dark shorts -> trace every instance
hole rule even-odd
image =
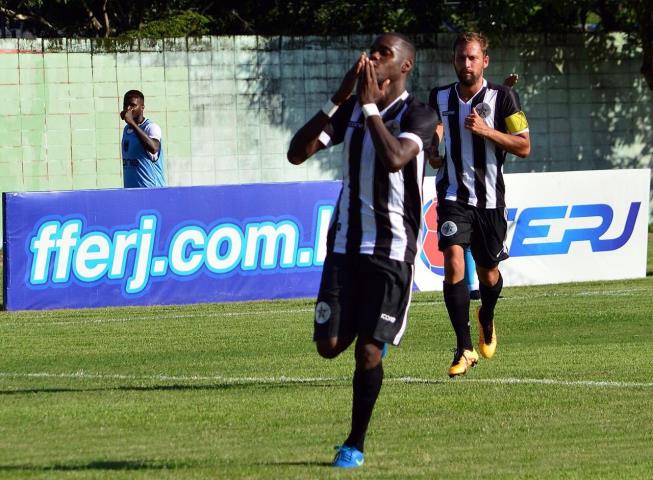
[[[407,263],[369,255],[350,255],[329,253],[326,258],[322,274],[320,289],[315,307],[314,328],[314,340],[332,337],[342,337],[360,335],[370,336],[379,341],[399,345],[406,327],[407,317],[411,296],[413,276],[413,266]]]
[[[452,245],[469,246],[476,263],[485,268],[493,268],[500,262],[508,258],[508,250],[505,244],[507,229],[507,224],[505,208],[488,209],[478,208],[458,202],[445,200],[437,205],[438,229],[438,247],[442,251]]]

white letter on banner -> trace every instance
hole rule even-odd
[[[243,235],[239,227],[233,224],[221,224],[209,233],[206,251],[206,262],[208,269],[215,273],[224,273],[233,270],[238,264],[242,255]],[[224,243],[227,244],[226,251],[222,256],[220,252]]]
[[[246,226],[246,245],[245,254],[242,267],[243,270],[252,270],[257,267],[259,252],[263,251],[263,257],[260,263],[262,269],[272,269],[276,267],[279,249],[282,244],[283,246],[280,265],[283,267],[290,267],[294,266],[298,243],[298,231],[297,227],[294,223],[287,221],[276,224],[269,222],[265,222],[258,224],[250,224]]]
[[[201,267],[203,260],[203,253],[202,248],[206,242],[206,234],[200,227],[188,227],[177,232],[171,242],[169,258],[169,264],[172,271],[177,274],[182,275],[190,275],[194,273]],[[191,250],[190,254],[186,257],[186,250],[190,244]]]
[[[131,231],[119,231],[114,233],[114,238],[113,242],[114,246],[114,255],[109,273],[108,278],[112,279],[123,278],[125,274],[128,250],[132,249],[136,249],[138,242],[138,230],[133,230]]]
[[[74,264],[75,276],[82,281],[88,282],[92,282],[102,277],[108,271],[111,249],[110,238],[106,234],[100,233],[92,233],[83,237],[75,253]]]
[[[314,260],[314,265],[323,265],[326,255],[326,239],[334,208],[333,206],[321,206],[318,210],[316,222],[315,238],[314,253],[315,251]]]
[[[55,242],[53,238],[60,228],[60,223],[56,221],[52,221],[43,224],[39,229],[36,237],[32,238],[30,246],[30,251],[34,254],[30,277],[30,284],[42,284],[46,283],[49,269],[50,259],[50,255],[55,246]]]
[[[154,244],[153,240],[156,229],[157,219],[155,215],[145,215],[140,219],[139,240],[137,244],[137,251],[133,274],[128,280],[126,288],[126,293],[136,293],[142,291],[146,286],[150,276],[150,269]]]
[[[72,259],[72,253],[78,241],[82,223],[80,220],[73,220],[63,223],[60,237],[56,242],[56,263],[53,275],[53,282],[60,283],[64,283],[68,281],[70,275]]]

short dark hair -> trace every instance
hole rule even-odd
[[[124,95],[124,97],[123,102],[130,98],[134,97],[138,97],[141,101],[143,104],[144,102],[144,96],[142,92],[138,90],[128,90]]]
[[[416,54],[416,49],[414,45],[410,39],[406,36],[400,33],[396,32],[390,32],[385,34],[396,37],[401,40],[403,45],[406,50],[405,53],[408,59],[412,60],[414,63]]]
[[[464,32],[458,34],[453,44],[453,49],[454,53],[459,45],[468,43],[473,42],[478,42],[481,48],[483,55],[487,57],[487,51],[489,47],[489,41],[485,36],[480,33],[474,32]]]

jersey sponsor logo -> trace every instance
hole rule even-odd
[[[455,115],[456,112],[452,110],[446,110],[448,111],[443,111],[442,114],[444,116],[450,116]]]
[[[491,109],[490,105],[484,102],[479,104],[474,108],[479,116],[484,119],[491,115]]]
[[[380,318],[385,321],[391,323],[395,323],[396,319],[395,317],[385,313],[381,313]]]
[[[320,325],[325,324],[331,317],[331,307],[325,302],[321,301],[317,303],[315,310],[315,322]]]
[[[356,129],[362,129],[364,126],[365,125],[361,122],[353,121],[349,121],[348,126],[348,127]]]
[[[441,227],[440,232],[443,236],[448,237],[452,236],[456,234],[458,229],[456,224],[452,221],[447,221],[443,223]]]
[[[400,123],[396,120],[394,119],[387,122],[385,122],[385,126],[390,133],[394,136],[398,136],[400,132]]]

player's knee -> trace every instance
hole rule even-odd
[[[500,274],[498,267],[490,268],[491,269],[483,268],[479,268],[477,265],[477,272],[480,282],[486,286],[491,288],[495,286],[499,280]]]
[[[368,369],[374,368],[381,362],[381,358],[382,348],[373,343],[369,343],[357,349],[356,354],[356,364],[357,368]]]
[[[318,341],[316,344],[317,351],[320,356],[327,359],[331,359],[337,357],[340,352],[336,346],[334,342],[326,341]]]
[[[453,245],[444,251],[444,258],[445,280],[449,283],[456,283],[460,281],[464,278],[465,266],[464,253],[463,248],[458,245]]]

